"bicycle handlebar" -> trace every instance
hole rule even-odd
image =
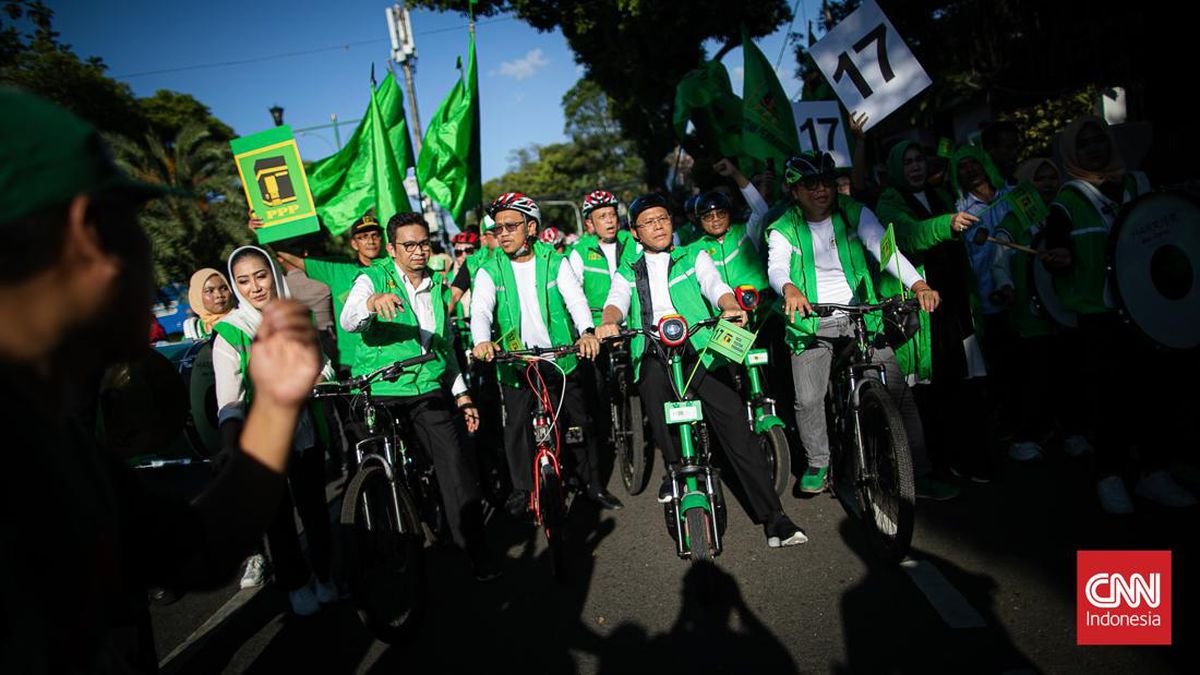
[[[562,356],[578,352],[578,347],[573,344],[547,348],[535,347],[526,349],[506,351],[502,350],[497,350],[493,352],[493,359],[498,362],[503,361],[513,362],[514,361],[523,361],[530,357]]]
[[[312,394],[315,397],[324,397],[342,395],[357,389],[362,389],[379,380],[394,381],[404,370],[433,360],[437,358],[436,354],[430,352],[384,366],[370,373],[343,381],[335,381],[319,383],[314,386]]]
[[[852,315],[859,315],[887,309],[898,309],[902,311],[914,311],[920,309],[919,300],[912,298],[903,300],[897,297],[887,299],[880,303],[870,304],[849,305],[834,303],[815,303],[811,305],[816,315],[822,317],[831,316],[836,310]]]
[[[655,340],[659,339],[658,335],[657,324],[639,329],[629,329],[621,330],[617,335],[605,338],[601,341],[605,343],[644,335],[649,338]],[[722,316],[716,316],[688,325],[688,336],[690,337],[702,328],[715,325],[722,320]]]

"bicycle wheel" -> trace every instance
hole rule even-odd
[[[863,506],[862,518],[873,530],[884,557],[890,562],[899,562],[907,553],[910,547],[914,523],[915,491],[909,446],[901,415],[885,387],[880,383],[868,381],[859,389],[860,408],[857,419],[861,433],[864,464],[860,489]]]
[[[551,463],[546,463],[539,468],[537,489],[538,511],[548,546],[548,554],[555,579],[565,580],[565,541],[566,505],[560,478]]]
[[[642,402],[639,395],[628,393],[627,385],[621,385],[623,402],[615,402],[614,429],[615,449],[619,464],[623,483],[628,494],[634,496],[644,491],[649,478],[653,455],[647,452]]]
[[[783,495],[787,487],[791,474],[790,447],[783,428],[778,426],[768,429],[765,434],[760,435],[760,439],[777,495]]]
[[[362,469],[354,476],[344,493],[340,521],[346,560],[346,573],[359,618],[378,639],[390,643],[399,642],[416,625],[426,603],[426,586],[423,562],[423,543],[415,509],[407,492],[401,484],[394,485],[398,499],[393,499],[392,487],[382,466],[374,465]]]
[[[694,507],[686,512],[685,517],[688,539],[688,546],[692,562],[710,561],[712,557],[712,539],[710,527],[710,513],[702,508]]]

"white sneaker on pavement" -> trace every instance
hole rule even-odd
[[[1037,443],[1030,441],[1024,441],[1011,444],[1009,450],[1009,457],[1015,461],[1026,462],[1041,459],[1043,455],[1042,447]]]
[[[239,583],[239,588],[244,589],[258,587],[263,585],[265,581],[265,557],[261,554],[256,554],[249,557],[246,562],[246,567],[243,575]]]
[[[1097,493],[1102,509],[1107,513],[1114,515],[1126,515],[1134,512],[1134,506],[1124,483],[1119,476],[1113,475],[1103,478],[1097,482]]]
[[[1063,449],[1065,454],[1073,458],[1077,458],[1090,453],[1093,451],[1092,446],[1084,436],[1076,434],[1066,437],[1063,442]]]
[[[1172,478],[1170,474],[1164,470],[1158,470],[1145,475],[1138,482],[1135,488],[1135,494],[1163,506],[1171,508],[1184,508],[1196,505],[1197,501],[1196,497]]]

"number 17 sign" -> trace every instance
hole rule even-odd
[[[837,25],[808,51],[848,111],[867,113],[868,119],[865,129],[869,129],[929,86],[932,81],[874,0],[865,0],[860,7]]]

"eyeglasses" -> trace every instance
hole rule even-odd
[[[428,239],[418,241],[414,241],[400,242],[396,245],[403,248],[406,253],[411,253],[419,247],[422,249],[428,250],[432,248],[432,242]]]
[[[467,247],[463,248],[455,248],[456,255],[470,255],[475,251],[475,247]]]
[[[672,223],[671,217],[663,215],[655,218],[647,219],[636,224],[636,227],[640,229],[648,229],[654,227],[666,227]]]
[[[513,233],[525,226],[525,221],[520,222],[502,223],[496,222],[494,230],[497,234],[506,233]]]
[[[715,222],[723,218],[727,218],[729,214],[727,210],[723,209],[717,209],[703,214],[700,217],[702,222]]]
[[[836,176],[829,173],[819,175],[805,177],[798,183],[806,190],[811,191],[816,189],[820,185],[830,188],[835,188],[837,184]]]

